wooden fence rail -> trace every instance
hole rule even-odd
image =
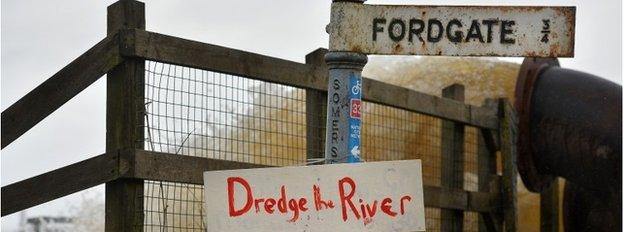
[[[122,150],[117,152],[107,153],[21,181],[2,187],[2,216],[8,215],[94,186],[120,179],[134,179],[183,183],[203,185],[203,172],[208,171],[273,167],[272,166],[225,160],[189,156],[141,150]],[[500,205],[501,201],[500,192],[475,192],[431,186],[424,186],[425,206],[456,210],[489,213]],[[36,191],[36,189],[45,189],[45,191]],[[501,180],[495,179],[497,183]]]
[[[124,50],[123,48],[122,55],[132,57],[139,57],[145,59],[230,74],[275,83],[302,88],[327,92],[328,73],[326,69],[321,69],[312,64],[303,64],[248,52],[189,40],[142,30],[134,29],[121,32]],[[411,111],[481,128],[498,129],[497,109],[490,107],[481,107],[464,104],[454,100],[433,96],[402,87],[389,84],[369,78],[364,78],[363,95],[364,100]]]
[[[2,149],[19,137],[61,106],[97,80],[124,60],[122,56],[139,58],[193,67],[247,77],[259,80],[325,92],[327,87],[327,69],[320,69],[314,64],[303,64],[252,53],[135,29],[121,30],[119,37],[113,34],[103,40],[2,112],[2,137]],[[498,129],[497,109],[493,107],[481,107],[468,105],[452,100],[429,95],[402,87],[389,84],[364,77],[365,83],[363,97],[368,101],[436,117],[455,122],[486,129]]]
[[[121,63],[123,60],[119,53],[119,36],[113,35],[104,39],[31,91],[26,95],[10,106],[1,113],[1,148],[4,148],[49,115],[100,78],[109,70]]]

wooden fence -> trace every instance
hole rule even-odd
[[[268,167],[273,165],[175,154],[171,152],[159,152],[145,148],[146,85],[145,80],[146,60],[214,72],[297,88],[305,91],[306,159],[322,157],[324,116],[328,73],[323,61],[324,49],[316,50],[308,55],[304,64],[151,32],[145,30],[144,3],[130,0],[122,0],[108,7],[108,36],[18,101],[2,112],[2,149],[8,145],[105,74],[107,79],[106,153],[62,168],[2,187],[2,217],[100,184],[106,184],[106,231],[145,231],[145,181],[155,181],[202,185],[202,171]],[[440,185],[424,185],[425,206],[440,209],[439,218],[426,220],[437,220],[441,231],[463,231],[463,212],[476,212],[479,216],[479,231],[516,231],[516,211],[515,120],[512,108],[505,99],[490,100],[481,107],[463,104],[463,86],[453,85],[443,90],[443,97],[436,97],[371,79],[364,78],[364,101],[442,120],[440,144]],[[464,131],[466,127],[476,128],[478,147],[478,191],[467,191],[464,187]],[[497,174],[497,157],[502,159],[502,174]]]

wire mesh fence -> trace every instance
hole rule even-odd
[[[146,97],[146,130],[145,147],[151,150],[177,154],[280,166],[296,164],[305,162],[305,92],[295,88],[226,74],[155,62],[148,61],[146,65]]]
[[[441,120],[436,118],[400,109],[373,103],[367,102],[363,103],[362,155],[365,161],[371,161],[398,160],[409,159],[421,159],[423,170],[423,184],[435,186],[440,186],[440,146],[441,137],[440,128]]]
[[[306,165],[307,143],[321,144],[324,139],[324,122],[315,127],[306,128],[306,90],[233,75],[150,61],[146,61],[145,80],[145,132],[144,145],[147,150],[177,154],[278,166]],[[421,159],[423,167],[423,181],[425,185],[440,186],[441,176],[441,119],[366,101],[363,106],[362,155],[365,161],[412,159]],[[203,186],[187,184],[152,181],[145,181],[144,210],[144,231],[203,231]],[[477,191],[477,143],[478,129],[466,127],[464,148],[465,160],[464,189]],[[427,231],[439,231],[441,221],[439,208],[425,208]],[[478,231],[477,213],[465,212],[464,231]],[[308,138],[306,133],[309,128],[320,131],[317,138]],[[323,111],[307,115],[321,119],[325,116]],[[311,151],[319,154],[323,152],[322,146],[316,146]],[[320,108],[324,108],[326,102],[315,102]]]
[[[175,154],[280,166],[305,164],[305,92],[296,88],[230,75],[157,62],[147,61],[145,76],[145,111],[145,146],[148,150]],[[144,198],[145,210],[144,227],[146,231],[174,231],[203,230],[202,217],[202,186],[160,182],[146,182]]]

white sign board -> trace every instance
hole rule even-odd
[[[371,5],[349,2],[332,2],[331,20],[328,30],[330,34],[330,51],[350,51],[368,54],[414,55],[473,56],[561,57],[573,57],[574,50],[575,7],[522,7],[500,6],[413,6],[391,5]]]
[[[421,164],[420,160],[408,160],[404,161],[394,161],[274,168],[221,171],[204,172],[206,225],[207,231],[272,231],[425,231],[425,223]]]

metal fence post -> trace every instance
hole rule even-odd
[[[306,91],[306,146],[307,160],[318,159],[323,159],[324,146],[325,142],[325,132],[324,125],[326,121],[326,114],[327,92],[321,91],[315,89],[307,88]],[[324,57],[328,50],[320,48],[306,55],[306,64],[313,66],[316,69],[323,70],[327,70],[327,67],[324,61]]]
[[[123,149],[131,152],[135,149],[143,149],[144,91],[144,59],[128,59],[107,73],[106,152],[117,152]],[[143,204],[144,184],[143,180],[133,179],[120,179],[106,183],[105,208],[105,231],[143,231]],[[108,7],[107,24],[107,35],[111,36],[119,32],[119,30],[132,28],[145,29],[145,5],[141,2],[130,0],[121,0]]]
[[[501,113],[500,128],[500,136],[502,165],[503,169],[502,184],[503,211],[504,223],[504,231],[514,232],[517,231],[517,191],[516,187],[517,181],[517,168],[516,161],[517,151],[516,147],[517,135],[517,119],[512,105],[505,99],[501,99],[499,102],[499,112]]]
[[[446,188],[453,189],[459,189],[463,190],[464,186],[464,136],[465,126],[460,123],[450,122],[445,120],[442,122],[441,145],[441,157],[442,173],[441,185]],[[463,224],[464,212],[460,210],[441,209],[441,231],[463,231]],[[454,84],[447,87],[442,90],[442,97],[452,99],[457,101],[464,102],[464,86],[459,84]]]

